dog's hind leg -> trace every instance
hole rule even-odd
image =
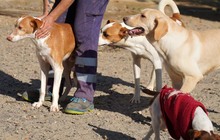
[[[72,68],[74,64],[74,62],[69,62],[71,61],[67,60],[63,62],[64,68],[64,72],[63,72],[65,79],[65,84],[66,88],[62,96],[61,96],[59,100],[62,102],[65,101],[66,98],[72,87],[71,77],[70,76]]]
[[[191,92],[195,87],[198,82],[199,81],[203,78],[202,74],[201,76],[196,76],[198,77],[194,76],[195,77],[189,76],[185,76],[183,85],[182,86],[180,90],[184,92]]]

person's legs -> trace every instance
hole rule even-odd
[[[48,92],[51,93],[52,96],[53,87],[54,77],[54,72],[52,68],[53,67],[50,67],[50,71],[49,72],[47,85],[48,87]],[[68,10],[67,10],[55,21],[58,23],[63,23],[65,22]],[[62,96],[64,86],[65,80],[64,76],[62,76],[61,84],[60,87],[59,96]],[[55,0],[53,6],[52,5],[52,10],[59,4],[60,0]]]
[[[76,57],[75,70],[78,83],[76,92],[75,93],[74,98],[71,103],[66,106],[65,112],[73,114],[82,114],[87,111],[93,109],[93,100],[96,87],[96,83],[97,61],[97,55],[98,43],[99,33],[103,16],[108,2],[108,0],[75,0],[76,8],[76,12],[74,20],[73,28],[76,39]]]

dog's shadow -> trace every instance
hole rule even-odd
[[[116,112],[129,116],[135,121],[139,123],[148,124],[150,120],[138,112],[148,108],[151,97],[145,97],[141,96],[141,103],[136,104],[134,103],[130,103],[130,101],[133,96],[133,91],[132,89],[131,93],[126,94],[122,94],[112,90],[112,86],[115,84],[120,84],[133,87],[135,85],[132,83],[130,83],[123,80],[119,78],[115,78],[98,74],[97,76],[98,78],[96,91],[101,91],[105,93],[105,95],[96,96],[94,99],[95,108],[98,109],[103,110],[107,110],[112,112]],[[25,83],[2,71],[0,71],[0,84],[1,82],[0,90],[0,94],[12,97],[16,99],[18,101],[23,101],[23,100],[20,96],[20,94],[24,93],[25,91],[29,91],[38,89],[40,86],[40,80],[38,79],[31,79],[31,83]],[[68,101],[60,104],[64,109],[68,103]],[[71,96],[68,96],[70,100]],[[72,95],[72,93],[68,94]]]
[[[212,121],[213,125],[217,130],[218,131],[220,131],[220,124],[216,124],[218,123]],[[214,111],[216,110],[208,109],[206,110],[210,113],[215,113],[217,116],[220,112]]]
[[[34,89],[33,90],[38,88],[40,85],[40,80],[36,79],[32,79],[31,82],[32,83],[25,83],[4,72],[0,70],[0,94],[1,94],[15,98],[17,100],[21,100],[21,98],[17,95],[20,93],[22,93],[28,90]]]
[[[116,92],[118,91],[112,90],[113,85],[117,85],[120,84],[126,86],[134,87],[134,84],[132,83],[127,82],[119,78],[115,78],[107,76],[101,75],[100,72],[97,76],[97,84],[96,91],[100,91],[104,93],[106,95],[95,96],[94,99],[94,104],[96,109],[103,110],[107,110],[113,112],[117,112],[130,117],[136,122],[149,125],[150,119],[138,112],[145,110],[143,109],[147,109],[152,98],[152,97],[141,96],[141,102],[139,103],[131,103],[130,100],[132,99],[133,95],[133,89],[130,93],[124,94]],[[65,108],[68,103],[68,102],[72,96],[68,96],[65,102],[60,103],[63,109],[64,108]]]
[[[149,97],[141,96],[141,102],[139,103],[131,103],[130,101],[132,98],[134,94],[133,93],[134,90],[131,90],[130,93],[123,94],[118,92],[112,88],[113,85],[117,85],[119,84],[130,87],[134,88],[134,84],[132,83],[130,83],[119,78],[115,78],[98,74],[98,80],[97,91],[101,91],[105,93],[107,95],[103,95],[95,97],[94,101],[97,109],[106,110],[114,112],[118,112],[127,116],[129,116],[138,122],[145,123],[140,121],[147,117],[144,117],[137,112],[148,108],[149,106],[150,100],[153,98]]]
[[[103,128],[98,127],[91,124],[87,124],[93,128],[93,131],[100,135],[103,139],[114,140],[120,139],[121,140],[135,140],[135,138],[133,138],[127,135],[120,132],[113,131],[109,130],[107,130]]]
[[[117,92],[111,89],[114,84],[120,84],[133,87],[134,85],[119,78],[115,78],[98,74],[98,83],[102,83],[97,85],[97,91],[101,91],[105,93],[107,95],[96,96],[94,100],[95,108],[98,109],[103,110],[107,110],[113,112],[117,112],[129,117],[136,122],[139,123],[150,125],[150,121],[151,121],[150,117],[145,116],[138,112],[150,107],[149,106],[149,104],[152,98],[151,97],[147,97],[141,96],[141,103],[135,104],[130,103],[130,99],[133,97],[133,93],[123,94]],[[0,70],[0,94],[7,96],[9,96],[14,98],[18,101],[23,101],[23,100],[19,95],[18,97],[18,93],[22,93],[26,91],[31,89],[35,90],[40,87],[40,80],[36,79],[32,79],[30,83],[25,83],[13,77]],[[121,138],[130,140],[134,139],[134,138],[118,132],[109,131],[99,127],[93,126],[94,128],[93,130],[97,133],[104,137],[106,137],[112,139],[117,138]],[[220,126],[217,122],[212,122],[215,128],[219,131],[220,130]],[[66,102],[61,104],[62,108],[66,106],[68,102]],[[212,112],[212,110],[208,110],[208,112]],[[220,113],[218,112],[213,112],[218,114]],[[73,96],[67,96],[70,98]]]

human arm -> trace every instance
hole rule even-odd
[[[37,17],[40,19],[42,19],[46,17],[50,12],[54,4],[54,1],[48,0],[43,0],[43,14]]]
[[[49,33],[50,29],[58,17],[67,10],[74,1],[75,0],[61,0],[59,4],[44,18],[42,19],[43,23],[41,27],[38,30],[36,34],[36,38],[41,38],[47,36]]]

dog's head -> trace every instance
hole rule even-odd
[[[212,130],[210,133],[209,133],[205,131],[191,130],[189,130],[190,140],[220,140],[220,136],[218,134],[214,134]]]
[[[126,28],[126,25],[122,25],[122,24],[116,21],[112,20],[108,20],[106,24],[103,27],[100,32],[99,41],[99,46],[103,45],[107,45],[119,42],[120,41],[124,38],[128,36],[128,25]]]
[[[18,19],[17,19],[14,30],[13,31],[7,38],[7,40],[12,41],[12,42],[20,40],[26,38],[33,38],[35,37],[34,32],[42,25],[42,21],[31,16],[23,16]]]
[[[138,35],[142,34],[143,35],[152,34],[153,38],[156,40],[160,40],[168,31],[168,25],[167,20],[171,20],[171,19],[160,11],[155,9],[145,9],[139,14],[127,17],[124,17],[123,20],[125,23],[126,24],[133,27],[138,27],[131,30],[129,32],[130,35]]]

